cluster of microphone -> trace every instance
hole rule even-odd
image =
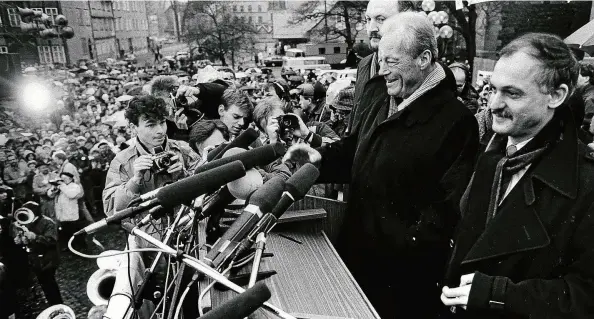
[[[149,212],[136,226],[143,226],[152,219],[162,217],[164,211],[169,211],[182,204],[188,204],[197,198],[203,196],[201,206],[197,207],[194,214],[185,216],[180,220],[180,224],[192,220],[202,220],[211,216],[213,212],[220,211],[236,199],[246,200],[246,205],[239,216],[214,244],[203,260],[210,267],[219,270],[253,245],[259,233],[267,234],[276,224],[278,219],[294,202],[303,198],[315,182],[319,175],[317,168],[311,164],[302,165],[287,181],[280,177],[273,177],[265,183],[256,168],[265,166],[282,157],[286,151],[284,144],[273,144],[246,150],[258,137],[257,131],[248,129],[230,143],[221,145],[207,154],[208,162],[197,168],[194,175],[142,195],[131,203],[131,207],[121,210],[110,216],[81,229],[75,235],[94,233],[114,224],[120,224],[123,220],[137,216],[143,213]],[[237,297],[241,302],[230,300],[230,305],[212,310],[203,318],[242,318],[256,309],[270,297],[270,293],[264,284],[258,284]],[[230,312],[224,309],[236,309],[238,304],[249,305],[239,307],[242,311],[234,310]]]

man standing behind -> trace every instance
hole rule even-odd
[[[7,165],[4,170],[4,174],[3,175],[5,183],[9,186],[14,190],[14,201],[15,207],[18,207],[24,203],[27,191],[27,180],[26,171],[19,167],[17,158],[15,154],[11,153],[7,156]]]
[[[382,318],[397,318],[404,313],[414,313],[414,318],[429,318],[437,313],[441,307],[437,299],[440,293],[437,283],[441,280],[450,250],[450,240],[459,217],[458,202],[470,178],[478,146],[478,130],[475,118],[456,97],[452,89],[454,80],[446,77],[445,69],[436,62],[437,46],[432,23],[421,13],[406,12],[395,15],[385,22],[379,47],[380,76],[370,79],[365,91],[371,98],[357,134],[353,134],[320,150],[322,157],[319,182],[350,182],[350,192],[347,211],[337,243],[337,250]]]
[[[446,306],[458,306],[451,315],[460,318],[592,318],[594,314],[593,302],[594,298],[594,155],[577,137],[576,125],[566,101],[575,86],[578,70],[577,61],[568,47],[559,36],[539,33],[531,33],[517,38],[502,49],[491,79],[494,92],[490,100],[495,135],[477,162],[473,179],[461,200],[462,218],[453,254],[448,269],[441,299]]]
[[[50,181],[58,179],[60,177],[55,173],[50,171],[48,163],[40,161],[37,165],[38,173],[34,176],[33,181],[33,191],[39,198],[40,208],[42,215],[46,216],[55,221],[55,215],[54,200],[47,195],[48,190],[53,187],[51,186]]]
[[[369,55],[361,60],[358,65],[357,74],[357,79],[355,85],[355,99],[354,104],[349,121],[347,132],[349,133],[357,130],[362,120],[364,110],[367,108],[367,103],[360,105],[364,89],[368,81],[372,78],[376,76],[379,70],[378,55],[377,51],[381,37],[380,30],[385,20],[399,12],[411,11],[414,6],[410,1],[380,0],[370,0],[367,7],[365,15],[366,21],[366,30],[369,37],[369,44],[374,53]]]

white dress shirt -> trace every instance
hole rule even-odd
[[[500,205],[523,176],[532,164],[528,164],[528,165],[513,175],[507,188],[504,194],[500,200],[499,201],[499,205]],[[527,140],[514,145],[515,146],[517,150],[516,153],[518,151],[525,146],[528,142],[532,140],[532,138],[531,138]],[[507,147],[508,147],[513,145],[508,136]]]

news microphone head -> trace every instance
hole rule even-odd
[[[270,299],[271,295],[270,291],[264,283],[258,282],[252,287],[248,289],[244,292],[218,306],[200,317],[200,319],[241,319],[247,317],[263,305],[266,301]]]
[[[317,151],[308,145],[303,143],[300,143],[293,145],[289,148],[284,156],[282,161],[283,163],[290,162],[294,164],[299,168],[307,163],[315,164],[313,165],[319,166],[321,159],[321,154]]]
[[[245,169],[243,165],[240,161],[234,161],[212,169],[183,179],[167,186],[160,190],[156,196],[161,206],[166,207],[174,207],[183,203],[191,200],[205,193],[214,191],[223,185],[245,175]]]
[[[227,184],[228,190],[235,198],[245,200],[256,190],[263,185],[263,180],[261,174],[257,170],[252,168],[246,171],[246,175],[243,177]],[[223,154],[223,158],[242,153],[247,151],[245,149],[237,148],[238,147],[230,149]]]
[[[320,172],[313,164],[307,163],[298,170],[287,180],[285,184],[285,188],[291,195],[294,199],[296,201],[303,198],[314,184],[319,176]]]
[[[216,159],[220,158],[222,154],[229,149],[237,147],[241,148],[246,149],[257,139],[259,135],[258,131],[252,128],[251,128],[244,131],[232,141],[228,143],[220,145],[208,153],[207,158],[209,162]]]
[[[261,212],[267,213],[272,211],[281,197],[285,187],[285,183],[284,179],[278,176],[269,180],[265,183],[257,190],[250,196],[248,204],[258,206]]]
[[[197,168],[195,173],[201,173],[230,162],[238,160],[242,162],[246,170],[248,170],[257,166],[263,166],[269,164],[283,155],[285,149],[282,144],[278,143],[264,146],[249,150],[245,152],[236,154],[207,163]]]

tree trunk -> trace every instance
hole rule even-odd
[[[174,17],[175,29],[177,40],[179,42],[181,42],[180,28],[179,23],[179,17],[178,13],[177,0],[173,0],[171,1],[172,5],[172,9],[174,13]]]
[[[233,48],[231,51],[231,58],[232,68],[235,69],[235,51]]]
[[[354,41],[351,30],[350,17],[349,12],[349,8],[345,5],[343,3],[343,16],[345,20],[345,28],[346,34],[345,41],[347,44],[347,54],[353,47]]]

